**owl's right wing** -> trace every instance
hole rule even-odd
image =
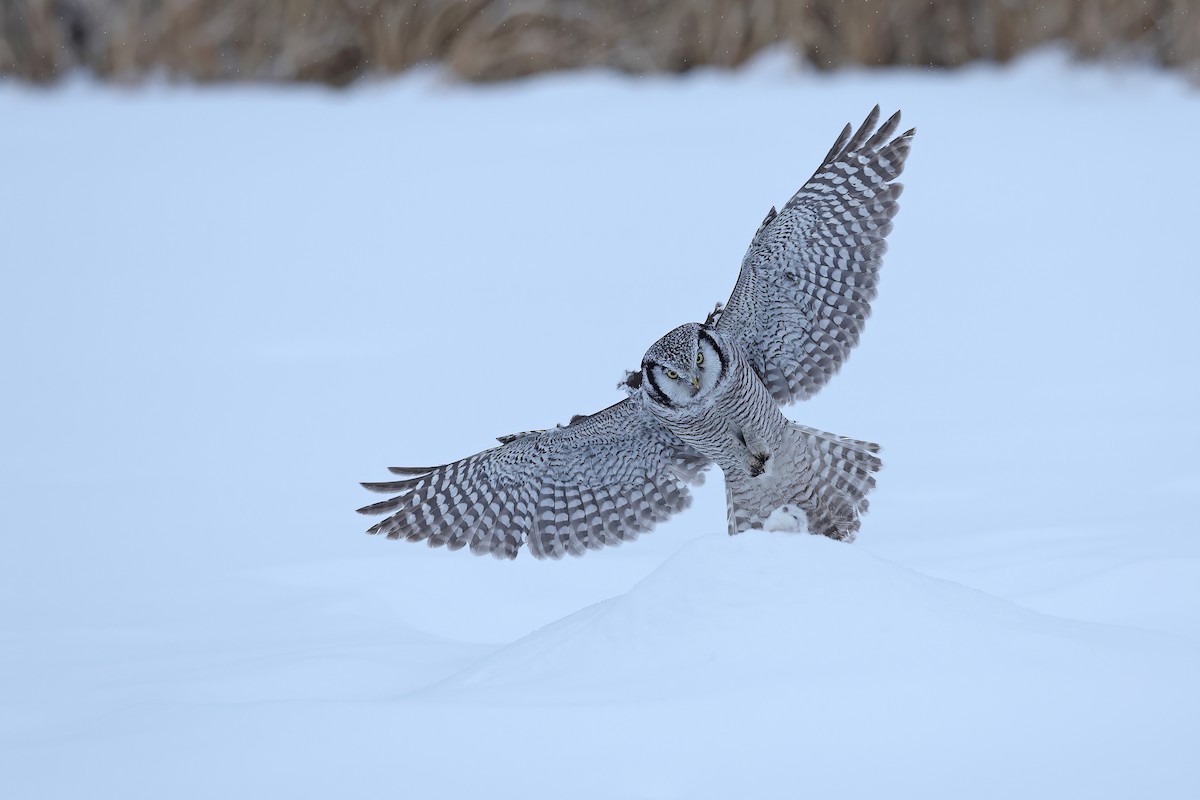
[[[782,404],[811,397],[837,372],[858,340],[876,294],[879,271],[903,186],[895,181],[903,169],[915,130],[891,138],[899,126],[899,111],[875,130],[880,115],[878,105],[854,134],[848,124],[816,172],[778,213],[772,208],[753,239],[742,264],[737,283],[716,324],[719,330],[739,343],[776,401]]]
[[[457,549],[468,545],[473,553],[513,559],[524,544],[534,557],[557,559],[633,539],[691,504],[688,484],[700,483],[709,461],[668,431],[644,408],[641,396],[635,396],[563,427],[502,437],[502,445],[439,467],[391,468],[403,480],[362,484],[369,490],[397,494],[391,499],[359,509],[361,514],[389,514],[367,532]]]

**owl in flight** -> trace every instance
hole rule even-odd
[[[753,237],[730,298],[702,323],[682,324],[655,342],[622,384],[629,396],[608,408],[553,429],[500,436],[500,446],[436,467],[392,467],[399,480],[362,485],[393,497],[358,510],[363,514],[386,514],[369,532],[512,560],[525,545],[535,558],[561,558],[633,539],[691,504],[688,485],[701,483],[706,467],[715,462],[725,475],[729,534],[756,529],[803,529],[839,540],[854,539],[880,464],[877,444],[845,438],[793,423],[784,416],[779,405],[812,397],[845,362],[868,317],[902,185],[897,182],[916,130],[892,138],[899,125],[899,111],[878,128],[878,105],[856,132],[847,125],[815,173],[779,212],[772,208]]]

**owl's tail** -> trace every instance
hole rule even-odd
[[[860,517],[870,508],[867,496],[876,485],[875,474],[882,467],[879,444],[851,439],[796,424],[789,424],[786,443],[778,459],[773,457],[765,475],[750,481],[768,479],[775,484],[766,494],[770,498],[766,506],[751,510],[749,501],[753,498],[762,506],[763,494],[757,491],[740,498],[740,492],[727,491],[729,506],[729,530],[731,534],[757,528],[778,529],[794,529],[802,511],[809,532],[839,540],[852,541],[860,527]]]

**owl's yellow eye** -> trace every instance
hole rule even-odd
[[[678,373],[672,370],[667,370],[666,373],[667,377],[671,379],[678,379],[679,376]]]
[[[702,364],[704,359],[702,351],[697,353],[696,361],[697,365],[698,365]]]

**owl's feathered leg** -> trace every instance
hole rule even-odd
[[[758,477],[766,471],[766,465],[772,454],[769,446],[763,438],[753,435],[743,435],[747,450],[747,464],[750,477]]]
[[[733,437],[741,447],[742,467],[748,471],[751,477],[758,477],[765,472],[767,462],[771,457],[773,449],[761,432],[753,428],[741,428],[734,425],[730,427],[733,432]]]
[[[754,478],[745,473],[726,475],[729,528],[730,534],[767,527],[774,528],[780,522],[803,512],[809,532],[851,542],[860,526],[860,517],[870,507],[866,495],[876,486],[874,474],[882,467],[878,444],[850,439],[789,422],[780,451],[772,456],[772,471]]]

